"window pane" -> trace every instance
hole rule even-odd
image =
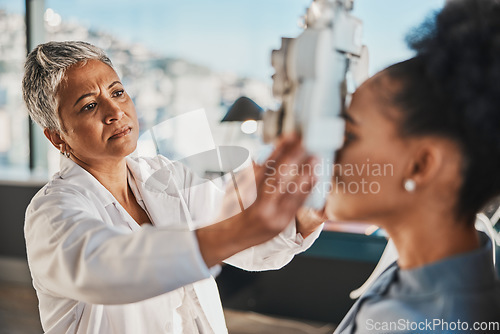
[[[157,0],[142,1],[130,0],[46,0],[45,24],[47,40],[84,40],[103,48],[108,53],[134,102],[140,118],[141,130],[145,131],[167,119],[200,108],[205,108],[216,144],[236,143],[249,147],[260,143],[257,134],[246,134],[238,125],[231,129],[219,122],[233,102],[241,95],[248,96],[264,108],[276,108],[276,101],[272,98],[271,91],[273,69],[270,64],[270,50],[280,48],[281,36],[296,37],[301,31],[297,23],[313,0],[220,0],[216,1],[196,0],[171,1]],[[356,0],[354,14],[365,22],[365,40],[373,56],[370,60],[372,73],[396,61],[409,57],[411,53],[405,47],[404,36],[410,27],[422,20],[431,8],[440,8],[445,0],[404,0]]]
[[[444,6],[446,0],[375,0],[355,0],[353,14],[363,21],[363,41],[367,46],[369,51],[370,73],[372,75],[388,66],[411,57],[413,53],[408,49],[405,42],[405,38],[408,32],[420,24],[428,15]]]
[[[263,107],[274,107],[276,103],[272,97],[270,56],[272,48],[279,48],[282,35],[296,36],[299,32],[298,20],[311,0],[246,0],[242,1],[226,0],[211,1],[191,0],[176,1],[92,0],[46,0],[46,40],[84,40],[103,48],[110,57],[134,102],[140,118],[141,132],[171,117],[201,108],[205,109],[215,142],[219,144],[237,141],[239,145],[251,146],[260,143],[257,134],[244,134],[238,126],[228,130],[229,124],[220,124],[221,119],[235,100],[244,94]]]
[[[26,37],[24,0],[0,0],[0,168],[2,175],[6,175],[6,170],[26,171],[29,163],[28,136],[28,115],[22,99],[21,86],[23,67],[26,56]]]

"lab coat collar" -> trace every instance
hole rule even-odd
[[[69,181],[72,184],[80,186],[93,193],[105,207],[109,205],[118,202],[111,193],[91,174],[69,158],[61,155],[60,162],[60,171],[56,174],[54,178],[58,178]]]
[[[149,212],[154,224],[159,226],[170,225],[182,225],[187,228],[185,224],[188,220],[186,213],[181,212],[183,198],[181,197],[172,175],[173,163],[164,157],[146,158],[127,157],[126,161],[128,169],[128,179],[135,197],[138,202]],[[73,184],[93,193],[104,207],[106,207],[112,204],[119,205],[118,201],[114,197],[96,178],[83,168],[70,159],[61,155],[60,166],[60,171],[53,177],[66,180]]]
[[[137,201],[143,201],[142,194],[146,192],[154,194],[159,194],[164,193],[169,186],[171,179],[172,173],[169,168],[160,168],[166,166],[170,163],[168,160],[150,159],[146,162],[139,158],[126,157],[126,161],[128,169],[128,174],[129,181],[135,181],[141,191],[134,191]],[[59,178],[69,181],[73,184],[81,186],[93,192],[104,206],[107,206],[117,202],[113,195],[91,174],[72,160],[62,155],[60,161],[60,170],[54,177]],[[132,190],[137,189],[132,185]]]

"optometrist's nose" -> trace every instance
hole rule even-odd
[[[114,122],[118,121],[123,117],[124,113],[118,104],[117,104],[112,101],[108,101],[108,103],[106,103],[105,110],[104,120],[105,124],[110,124]]]

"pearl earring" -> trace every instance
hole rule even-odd
[[[414,192],[416,188],[416,182],[412,179],[407,179],[404,183],[404,187],[407,192]]]

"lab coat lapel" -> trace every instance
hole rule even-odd
[[[147,210],[155,226],[167,226],[184,229],[188,226],[182,210],[182,204],[183,198],[181,198],[176,189],[172,173],[168,166],[163,165],[154,166],[151,163],[139,158],[127,158],[127,165],[137,187],[135,196],[139,202],[141,201]]]
[[[144,204],[148,211],[156,226],[170,226],[184,229],[188,228],[192,229],[182,209],[182,201],[185,201],[180,192],[178,187],[182,180],[177,180],[178,184],[176,182],[175,168],[170,164],[162,162],[158,159],[127,158],[127,163],[132,177],[134,178],[137,190],[136,198]],[[216,320],[223,318],[223,312],[221,304],[213,302],[220,299],[214,278],[204,280],[193,283],[194,289],[201,307],[209,322],[214,333],[227,333],[225,323]]]

